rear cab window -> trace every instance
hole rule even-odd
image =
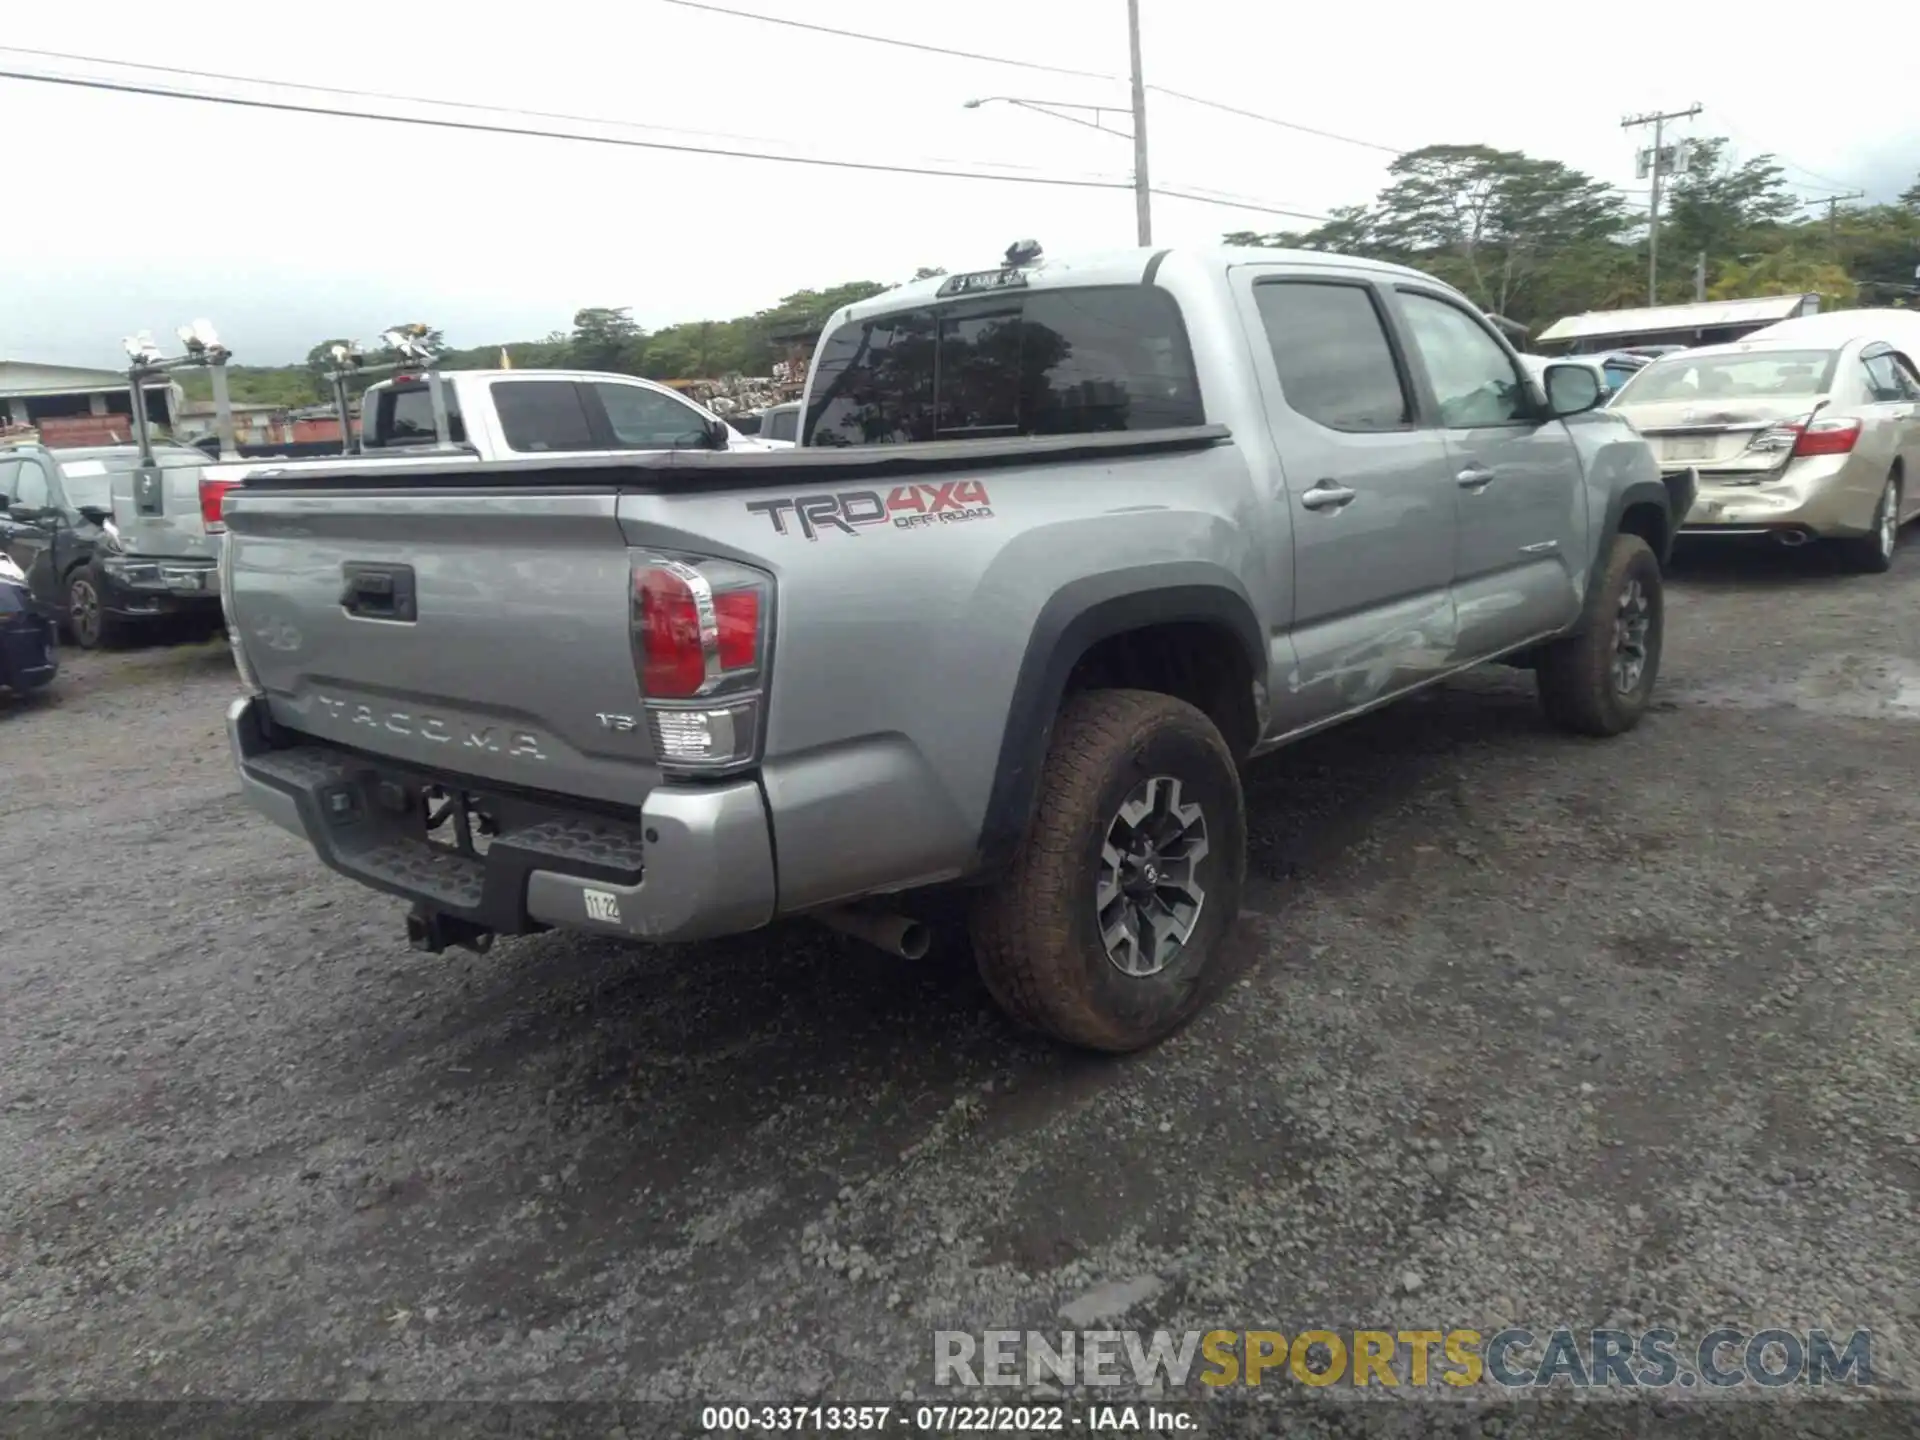
[[[1204,424],[1204,412],[1185,327],[1173,296],[1147,284],[1011,291],[936,303],[845,323],[822,343],[803,427],[803,444],[841,446],[1154,430]]]

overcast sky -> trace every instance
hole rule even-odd
[[[89,365],[121,364],[120,337],[211,316],[241,363],[289,362],[319,339],[421,318],[461,345],[544,336],[586,305],[627,305],[645,327],[758,310],[794,290],[856,279],[903,280],[918,266],[988,267],[1014,238],[1037,237],[1052,253],[1133,243],[1130,193],[851,171],[264,111],[0,80],[0,120],[14,193],[46,202],[11,209],[0,303],[0,358]],[[1126,141],[1003,104],[963,108],[983,95],[1126,106],[1126,85],[839,39],[645,0],[544,0],[538,5],[267,6],[206,0],[189,7],[98,0],[83,6],[8,6],[5,45],[275,81],[277,90],[0,52],[0,67],[101,75],[359,109],[403,106],[290,88],[316,84],[624,122],[599,133],[814,157],[1126,181],[1132,162]],[[1888,199],[1920,171],[1920,119],[1860,99],[1906,93],[1913,61],[1904,46],[1847,45],[1844,64],[1799,66],[1780,26],[1731,22],[1702,0],[1660,6],[1657,23],[1480,0],[1366,8],[1261,6],[1238,0],[1141,0],[1147,81],[1389,147],[1478,142],[1555,158],[1637,191],[1626,113],[1704,105],[1693,133],[1731,135],[1741,156],[1775,151],[1809,200],[1845,184]],[[1307,212],[1371,199],[1388,155],[1149,95],[1153,181]],[[976,0],[959,7],[908,0],[718,0],[729,8],[1123,77],[1127,63],[1125,0]],[[1232,229],[1298,228],[1307,221],[1163,197],[1154,202],[1155,244],[1209,243]],[[576,130],[579,124],[413,106],[412,112]],[[1776,80],[1791,66],[1790,105]]]

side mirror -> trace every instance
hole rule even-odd
[[[1543,375],[1543,385],[1552,415],[1558,419],[1586,412],[1598,407],[1606,395],[1596,374],[1587,366],[1570,364],[1547,365]]]
[[[9,508],[11,504],[11,497],[4,492],[0,492],[0,510],[5,510]]]
[[[731,432],[729,426],[722,420],[715,418],[706,422],[706,435],[709,448],[719,451],[727,449]]]

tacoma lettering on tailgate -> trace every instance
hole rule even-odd
[[[451,722],[432,714],[390,710],[325,696],[314,697],[331,719],[400,735],[417,737],[435,744],[457,744],[464,748],[538,760],[547,758],[537,736],[529,732],[512,731],[468,722]]]
[[[993,517],[985,485],[978,481],[949,481],[940,483],[896,486],[883,498],[878,490],[860,490],[745,502],[747,510],[768,516],[777,535],[790,535],[789,517],[803,537],[813,542],[829,529],[856,536],[864,528],[887,524],[904,530]]]

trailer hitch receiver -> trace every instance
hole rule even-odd
[[[411,948],[433,954],[441,954],[452,945],[480,954],[488,953],[494,939],[494,932],[478,924],[417,905],[406,920],[407,939]]]

